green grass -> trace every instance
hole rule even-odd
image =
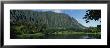
[[[84,35],[88,34],[93,35],[98,35],[96,34],[101,35],[101,32],[96,32],[98,33],[92,32],[77,32],[69,31],[71,32],[67,31],[62,31],[60,32],[55,32],[51,34],[49,34],[50,36],[53,35],[65,35],[63,36],[69,35],[78,35],[76,36],[80,35]],[[17,38],[26,39],[36,38],[39,39],[43,37],[46,38],[44,36],[46,35],[41,32],[38,33],[32,34],[27,34],[17,35]],[[73,37],[74,37],[75,36],[73,36]]]
[[[33,34],[29,34],[17,35],[17,38],[27,39],[28,38],[38,38],[44,35],[45,34],[40,33],[37,33]]]
[[[70,32],[66,31],[62,31],[60,32],[56,32],[52,34],[101,34],[101,32],[72,32],[74,31]]]

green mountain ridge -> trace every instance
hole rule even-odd
[[[13,25],[14,24],[18,22],[20,23],[24,23],[28,24],[26,23],[33,25],[37,23],[38,24],[40,25],[38,26],[42,26],[42,24],[45,24],[46,28],[49,29],[85,29],[86,27],[79,23],[78,22],[77,20],[72,17],[71,18],[68,14],[60,13],[56,13],[51,11],[47,11],[43,12],[39,11],[25,10],[10,10],[10,21]]]

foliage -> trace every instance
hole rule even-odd
[[[93,20],[98,21],[101,17],[101,10],[87,10],[86,13],[85,17],[82,18],[87,20],[85,20],[87,24],[89,22],[89,20]]]

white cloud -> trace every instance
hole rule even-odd
[[[40,10],[43,11],[51,11],[49,10]]]
[[[46,12],[47,11],[51,11],[57,13],[62,13],[64,11],[60,10],[52,10],[47,9],[43,10],[34,10],[37,11],[42,11]]]
[[[53,12],[59,13],[63,13],[62,12],[61,10],[53,10]]]

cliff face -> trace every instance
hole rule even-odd
[[[25,10],[10,10],[10,22],[13,24],[18,23],[16,22],[23,23],[28,23],[32,25],[35,25],[36,23],[40,25],[39,26],[42,24],[45,24],[46,28],[51,29],[71,29],[69,28],[74,29],[84,29],[85,27],[79,23],[78,22],[76,19],[72,18],[68,15],[63,13],[56,13],[51,11],[47,11],[45,12],[39,11]]]

